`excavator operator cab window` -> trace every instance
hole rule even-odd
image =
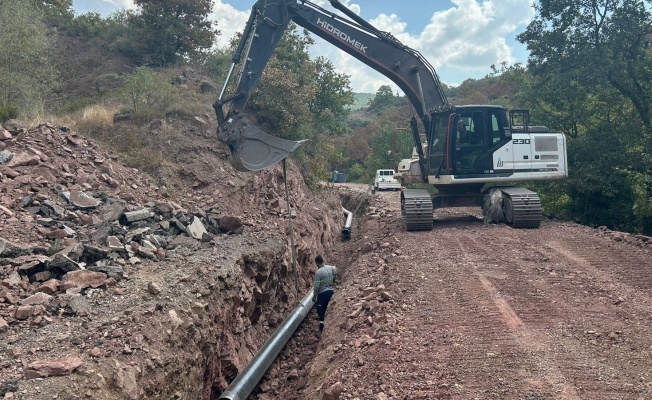
[[[446,157],[445,156],[447,143],[446,142],[448,131],[448,114],[435,115],[434,122],[434,128],[432,137],[430,141],[429,152],[429,167],[432,172],[441,171],[445,166]]]
[[[456,125],[455,166],[458,173],[470,173],[475,171],[477,158],[484,152],[484,135],[485,129],[484,120],[484,112],[480,111],[459,112]]]
[[[482,145],[484,141],[484,117],[482,112],[469,112],[465,113],[460,113],[458,118],[457,127],[457,136],[456,134],[457,143],[456,147],[470,146],[477,145]]]
[[[491,144],[492,146],[500,142],[501,141],[502,131],[503,130],[500,123],[499,122],[498,117],[495,113],[491,113]]]

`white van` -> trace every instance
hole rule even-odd
[[[390,169],[380,169],[376,171],[376,176],[374,182],[374,190],[400,190],[401,186],[400,182],[394,177],[394,170]]]

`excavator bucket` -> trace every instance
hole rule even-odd
[[[259,171],[270,167],[282,160],[299,147],[306,140],[298,141],[293,141],[280,138],[267,134],[259,128],[250,124],[248,119],[244,115],[240,114],[225,121],[219,126],[218,133],[219,140],[228,145],[231,152],[230,161],[235,169],[241,171]]]

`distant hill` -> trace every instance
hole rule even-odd
[[[371,93],[354,93],[354,103],[348,108],[354,111],[363,108],[368,107],[368,105],[369,101],[375,97],[375,94]]]

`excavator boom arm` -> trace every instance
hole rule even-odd
[[[219,98],[214,105],[220,127],[218,134],[219,139],[229,145],[232,153],[232,163],[237,169],[248,170],[255,164],[259,170],[271,166],[297,147],[296,143],[272,137],[249,124],[241,113],[289,24],[293,21],[387,77],[404,91],[422,122],[427,133],[430,129],[431,112],[450,109],[435,69],[415,50],[404,45],[388,33],[380,31],[356,15],[336,0],[330,0],[334,7],[343,12],[348,18],[341,17],[307,1],[283,0],[272,2],[268,0],[258,0],[252,8],[250,17],[233,60],[232,66]],[[234,68],[242,59],[242,65],[233,96],[224,97],[228,83]],[[415,144],[422,158],[418,132],[414,132]],[[268,142],[280,147],[266,148]],[[240,57],[244,50],[244,58]]]
[[[423,58],[419,52],[404,45],[387,33],[379,31],[372,27],[368,23],[364,26],[354,21],[344,19],[334,14],[329,14],[315,5],[307,2],[302,5],[295,3],[293,20],[298,24],[392,80],[406,95],[421,118],[433,109],[449,108],[448,102],[443,92],[439,79],[431,65]]]

